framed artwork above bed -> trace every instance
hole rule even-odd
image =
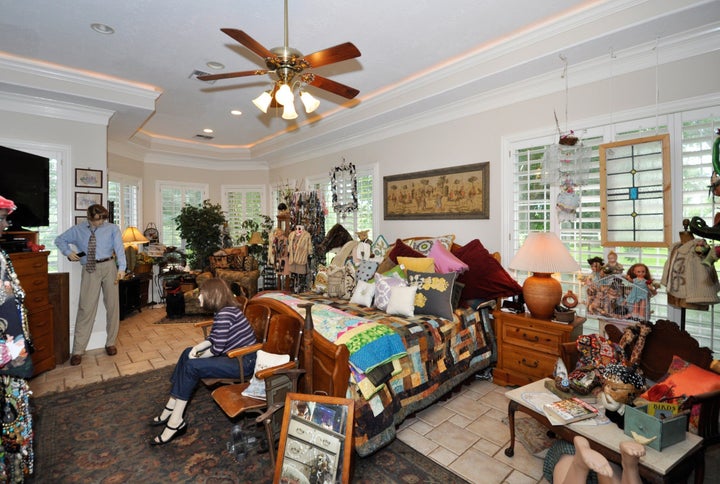
[[[383,177],[384,220],[431,219],[489,219],[489,162],[473,164]]]

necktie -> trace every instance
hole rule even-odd
[[[95,271],[96,267],[96,241],[95,230],[91,230],[91,235],[89,239],[87,254],[86,266],[86,270],[91,273]]]

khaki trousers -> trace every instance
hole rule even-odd
[[[101,289],[103,294],[103,300],[106,311],[106,346],[111,346],[115,344],[119,328],[119,292],[117,284],[117,268],[114,260],[96,264],[96,270],[92,273],[88,272],[83,265],[79,300],[74,335],[72,355],[83,355],[90,339],[96,316]]]

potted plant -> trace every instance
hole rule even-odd
[[[209,257],[221,247],[222,239],[222,228],[226,220],[219,204],[214,204],[209,200],[205,200],[200,207],[185,205],[174,219],[181,236],[185,241],[188,249],[186,254],[191,268],[203,270],[209,267]]]

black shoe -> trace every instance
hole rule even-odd
[[[187,431],[187,425],[184,419],[178,426],[174,428],[167,425],[166,427],[175,432],[166,440],[162,440],[162,433],[150,441],[150,445],[163,445],[172,441],[177,437],[184,435]]]
[[[161,420],[159,416],[158,417],[154,417],[150,424],[152,426],[161,426],[166,424],[170,417],[170,415],[169,414],[166,418]],[[164,409],[169,411],[172,413],[173,408],[169,408],[166,405]]]

